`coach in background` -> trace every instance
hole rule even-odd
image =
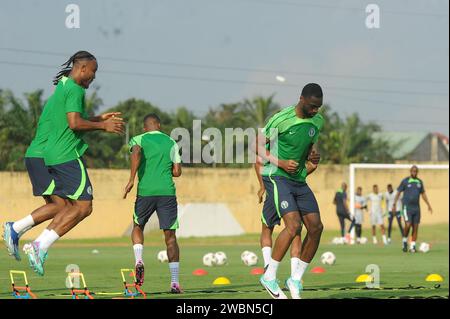
[[[403,251],[407,253],[407,241],[410,229],[412,226],[412,239],[410,245],[410,252],[415,253],[416,251],[416,242],[418,235],[418,231],[421,218],[420,203],[420,194],[428,206],[428,210],[432,215],[432,208],[425,192],[423,181],[417,177],[419,171],[418,167],[414,165],[410,171],[410,177],[403,179],[397,190],[398,192],[395,198],[393,206],[393,211],[396,211],[396,204],[400,197],[400,194],[403,193],[403,213],[405,221],[405,227],[403,237]]]

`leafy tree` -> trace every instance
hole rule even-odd
[[[259,96],[234,103],[221,104],[216,107],[211,108],[205,116],[199,118],[186,107],[180,107],[172,112],[166,112],[157,106],[147,101],[132,98],[119,103],[104,112],[121,112],[126,124],[127,134],[123,136],[109,134],[101,131],[88,132],[83,137],[90,146],[85,156],[88,166],[94,168],[128,168],[128,149],[127,145],[130,137],[141,134],[143,130],[143,118],[150,113],[157,113],[161,119],[163,131],[169,135],[174,128],[181,127],[187,129],[192,137],[192,124],[195,119],[201,119],[203,124],[202,130],[208,127],[218,128],[224,136],[225,128],[242,128],[242,129],[263,127],[266,121],[281,108],[274,100],[274,95],[267,97]],[[373,133],[381,131],[380,125],[370,122],[365,124],[356,113],[346,117],[341,117],[337,112],[333,112],[329,106],[325,105],[321,111],[325,119],[325,125],[319,141],[319,145],[324,163],[344,164],[352,162],[388,162],[393,161],[391,154],[392,148],[387,141],[374,140]],[[24,170],[23,158],[26,150],[34,136],[38,121],[45,104],[42,89],[24,94],[22,99],[15,97],[9,90],[0,90],[0,170]],[[85,102],[88,114],[92,116],[99,113],[100,107],[103,103],[99,95],[97,86],[92,94],[88,95]],[[245,164],[219,164],[228,167],[249,167]],[[190,166],[210,166],[205,164],[186,164]],[[203,147],[208,142],[202,141]],[[244,141],[246,147],[249,141]]]
[[[25,95],[25,105],[21,100],[17,98],[9,91],[2,91],[1,103],[0,110],[1,114],[0,127],[0,169],[7,170],[22,170],[25,168],[23,159],[27,148],[34,136],[38,120],[42,111],[44,103],[42,99],[43,90],[38,90]]]
[[[321,151],[324,162],[339,164],[347,164],[353,162],[393,162],[391,154],[392,146],[385,141],[376,140],[372,137],[373,133],[381,131],[381,127],[377,124],[372,122],[366,123],[362,122],[357,112],[343,119],[336,112],[332,112],[329,106],[325,105],[321,112],[325,120],[324,130],[321,134],[319,141],[319,147]]]
[[[250,127],[259,128],[263,128],[270,117],[280,110],[280,105],[274,102],[274,94],[266,98],[261,96],[254,97],[254,98],[250,100],[246,98],[243,103],[243,109],[245,114],[247,118],[247,123]]]

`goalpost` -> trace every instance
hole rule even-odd
[[[350,183],[349,181],[350,203],[350,212],[352,217],[354,217],[355,209],[355,178],[356,170],[360,169],[385,170],[410,169],[414,164],[379,164],[357,163],[353,163],[349,165],[349,175]],[[449,165],[433,164],[425,164],[421,165],[419,164],[415,164],[419,169],[442,170],[449,170]],[[351,235],[354,239],[354,228]]]

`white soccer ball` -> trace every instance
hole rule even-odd
[[[430,249],[430,245],[428,243],[424,242],[423,241],[420,245],[419,250],[420,252],[427,253]]]
[[[368,240],[366,237],[361,237],[360,240],[360,244],[366,244]]]
[[[243,252],[242,251],[241,258],[242,262],[246,263],[245,262],[245,260],[246,256],[251,252],[246,250]]]
[[[214,255],[216,261],[216,265],[218,266],[222,266],[226,264],[227,262],[227,257],[225,253],[223,252],[216,252]]]
[[[258,257],[255,253],[251,252],[249,252],[249,253],[245,255],[244,262],[245,265],[250,266],[255,266],[258,262]]]
[[[321,259],[322,264],[328,265],[332,265],[335,264],[336,260],[336,256],[331,252],[326,252],[322,254]]]
[[[208,253],[203,256],[203,264],[206,266],[211,267],[216,265],[217,261],[214,253]]]
[[[165,250],[161,250],[163,251],[159,251],[157,255],[157,259],[162,263],[168,262],[168,258],[167,251]]]

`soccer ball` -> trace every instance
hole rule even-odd
[[[157,255],[158,260],[162,263],[168,262],[168,258],[167,251],[165,250],[161,250],[163,251],[160,251]]]
[[[255,266],[258,262],[258,258],[256,254],[252,252],[247,252],[249,253],[245,255],[244,260],[244,264],[248,266]]]
[[[246,263],[245,262],[245,260],[246,256],[251,252],[246,250],[241,254],[241,258],[242,262]]]
[[[203,264],[206,266],[211,267],[215,265],[216,265],[217,262],[216,257],[214,253],[208,253],[203,256]]]
[[[367,238],[365,237],[361,237],[360,240],[360,244],[366,244],[367,242]]]
[[[420,252],[427,253],[430,249],[430,245],[428,243],[424,242],[423,241],[420,245],[419,250]]]
[[[322,254],[321,259],[322,264],[328,265],[332,265],[335,264],[336,260],[336,256],[331,252],[326,252]]]
[[[225,253],[223,252],[216,252],[214,255],[216,261],[216,265],[218,266],[222,266],[226,264],[227,262],[227,257]]]

